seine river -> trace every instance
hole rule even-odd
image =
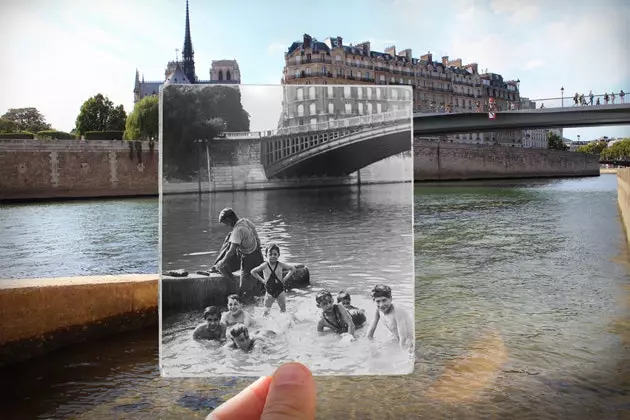
[[[318,418],[473,419],[618,419],[630,412],[630,261],[616,205],[616,179],[613,174],[594,178],[415,186],[415,271],[416,363],[413,375],[402,377],[319,378]],[[72,418],[82,419],[204,418],[210,410],[250,382],[244,379],[165,379],[158,376],[157,328],[74,346],[28,363],[0,371],[4,379],[1,390],[3,419]],[[123,200],[64,204],[6,206],[0,209],[0,277],[35,277],[120,272],[157,272],[157,200]],[[388,203],[378,191],[384,187],[362,187],[360,197],[356,189],[347,189],[346,205],[376,213]],[[324,238],[332,237],[338,228],[329,222],[311,226]],[[388,230],[398,214],[390,214],[391,219],[376,221],[365,229]],[[287,199],[288,214],[307,210]],[[372,256],[367,265],[382,264]],[[274,192],[278,201],[288,192]],[[325,261],[322,253],[314,260]],[[324,194],[313,190],[304,194]]]

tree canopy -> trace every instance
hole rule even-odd
[[[163,88],[163,105],[162,126],[163,132],[162,157],[164,166],[163,170],[165,175],[188,180],[193,178],[198,170],[198,156],[199,150],[197,140],[211,140],[218,134],[222,132],[230,132],[249,131],[250,123],[249,115],[242,107],[240,89],[231,86],[195,85],[171,85]]]
[[[106,96],[100,93],[85,101],[81,107],[80,112],[76,120],[76,130],[79,134],[83,134],[89,131],[124,131],[127,117],[123,105],[115,106],[113,102]]]
[[[625,161],[630,160],[630,138],[625,138],[621,140],[614,143],[609,147],[603,150],[600,155],[600,159],[609,160],[621,160]]]
[[[0,119],[0,132],[11,132],[22,131],[35,133],[39,131],[50,130],[51,126],[46,121],[44,116],[34,107],[28,107],[24,108],[10,108]]]
[[[157,138],[159,131],[159,96],[152,95],[145,97],[136,103],[133,110],[128,116],[126,120],[124,139],[128,140],[148,140]]]
[[[603,150],[607,148],[607,142],[605,141],[599,141],[597,142],[592,142],[582,146],[579,146],[576,150],[577,152],[581,152],[591,154],[597,154],[597,155],[601,154]]]
[[[550,149],[567,151],[569,147],[564,143],[561,137],[557,134],[550,131],[550,132],[547,133],[548,144],[548,148]]]

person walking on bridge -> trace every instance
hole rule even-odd
[[[241,272],[239,286],[241,301],[246,304],[253,300],[257,286],[257,280],[250,275],[251,270],[255,268],[264,262],[260,240],[255,225],[249,220],[245,218],[238,218],[233,209],[229,208],[224,208],[219,215],[219,222],[231,228],[231,232],[229,238],[230,246],[224,257],[219,260],[215,265],[220,273],[231,281],[232,277],[232,273],[227,268],[228,263],[233,255],[238,255],[241,261],[240,268]]]

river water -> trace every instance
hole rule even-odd
[[[202,321],[202,309],[163,318],[162,372],[169,376],[252,375],[271,374],[283,361],[297,360],[309,365],[315,374],[336,375],[379,374],[406,374],[413,370],[413,362],[403,350],[396,346],[387,345],[389,334],[382,325],[377,328],[374,342],[366,338],[367,324],[357,332],[358,341],[351,343],[336,335],[318,337],[316,327],[321,314],[315,303],[316,292],[324,288],[335,296],[342,289],[351,294],[353,305],[367,311],[369,324],[375,308],[369,294],[370,289],[379,282],[391,286],[395,305],[413,315],[414,278],[412,210],[413,204],[413,185],[409,183],[339,188],[242,192],[207,195],[200,200],[196,195],[164,196],[162,216],[162,267],[194,271],[205,268],[212,264],[228,230],[217,221],[221,208],[232,207],[239,217],[247,217],[256,225],[262,244],[277,243],[280,248],[282,261],[309,267],[312,288],[292,291],[287,294],[287,316],[281,315],[275,303],[270,317],[263,317],[264,307],[262,302],[243,309],[252,314],[258,328],[274,330],[280,336],[268,342],[268,350],[245,355],[223,349],[214,344],[198,343],[191,339],[192,330]]]
[[[613,174],[595,178],[435,185],[415,185],[415,274],[416,363],[413,375],[401,377],[335,377],[318,379],[318,418],[475,419],[624,419],[630,410],[630,261],[616,205],[616,180]],[[246,379],[171,379],[158,377],[158,330],[151,329],[65,348],[44,358],[0,371],[4,381],[1,389],[3,418],[75,418],[79,419],[142,418],[204,418],[211,409],[251,382]],[[50,232],[40,240],[63,250],[64,236]],[[152,242],[135,243],[138,255],[156,255]],[[118,213],[128,213],[127,200],[118,202]],[[290,260],[300,260],[292,246]],[[33,229],[31,219],[22,229]],[[216,214],[219,209],[208,209],[208,214]],[[361,207],[371,211],[367,202]],[[47,212],[41,212],[45,224]]]

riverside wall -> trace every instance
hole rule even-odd
[[[68,345],[125,331],[158,325],[158,275],[127,275],[32,279],[0,280],[0,366],[29,359]]]
[[[617,197],[619,210],[627,241],[630,245],[630,168],[619,168],[617,171],[617,190],[618,192]]]
[[[549,177],[566,177],[599,176],[600,172],[598,156],[589,154],[543,149],[528,149],[499,146],[464,144],[415,139],[413,151],[414,155],[414,181],[435,181],[512,178]]]

